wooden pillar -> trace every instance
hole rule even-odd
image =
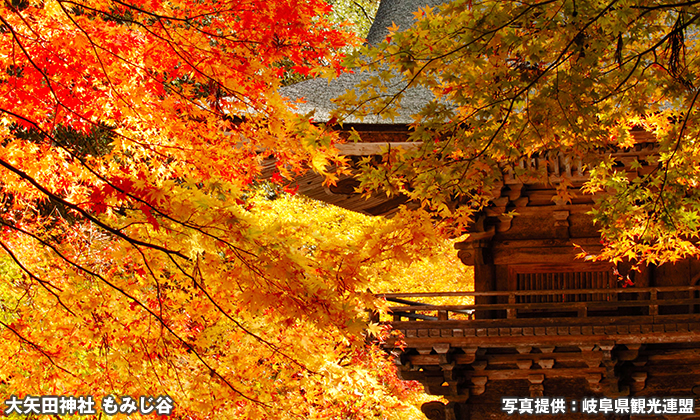
[[[478,263],[474,265],[474,286],[476,292],[490,292],[495,290],[494,283],[495,273],[495,269],[492,263],[485,262],[483,263]],[[476,319],[493,319],[496,315],[496,311],[488,310],[483,311],[476,311],[475,315]],[[476,304],[489,304],[496,303],[495,297],[481,296],[477,296],[475,300]],[[487,262],[490,257],[490,250],[481,247],[481,255],[485,255]]]
[[[486,232],[479,232],[471,234],[467,241],[456,244],[455,247],[460,250],[457,255],[465,265],[472,266],[474,270],[474,290],[477,292],[486,292],[495,291],[495,268],[493,262],[491,247],[491,239],[495,232],[494,228]],[[475,319],[489,319],[495,316],[495,311],[485,310],[477,310],[475,314]],[[477,305],[495,303],[495,299],[491,297],[477,296],[475,302]]]

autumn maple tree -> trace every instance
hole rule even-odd
[[[401,416],[401,387],[388,387],[372,369],[392,372],[384,354],[366,344],[367,311],[379,305],[367,287],[376,277],[371,264],[420,254],[433,236],[428,216],[412,214],[397,217],[395,226],[373,227],[353,239],[299,235],[317,228],[306,222],[271,223],[251,200],[262,159],[276,159],[276,177],[283,184],[296,173],[313,168],[333,179],[330,163],[343,164],[332,148],[334,136],[291,112],[276,90],[289,71],[304,74],[319,66],[341,71],[337,50],[354,38],[326,19],[328,4],[318,0],[234,1],[8,0],[0,4],[0,302],[0,395],[5,399],[12,395],[93,395],[98,403],[104,395],[151,396],[167,394],[175,401],[174,415],[183,418],[386,418]]]
[[[700,254],[695,242],[700,232],[700,163],[698,95],[700,4],[695,1],[654,0],[604,1],[551,0],[518,2],[505,0],[456,0],[435,8],[426,8],[416,14],[417,23],[411,28],[395,28],[382,46],[359,50],[352,64],[362,69],[375,69],[374,77],[365,82],[361,94],[347,94],[341,112],[380,114],[388,118],[396,116],[406,90],[418,85],[429,88],[434,97],[415,118],[413,139],[422,146],[407,151],[394,150],[381,164],[368,159],[362,181],[366,189],[403,192],[445,219],[452,218],[456,226],[469,224],[473,211],[483,207],[493,195],[498,196],[504,173],[510,172],[525,182],[549,182],[543,173],[534,172],[521,162],[533,159],[549,159],[561,155],[584,160],[591,176],[583,191],[605,193],[594,213],[606,247],[596,258],[658,264]],[[630,164],[633,171],[645,166],[638,176],[629,176],[621,163],[610,156],[613,151],[628,151],[636,147],[632,130],[644,130],[655,138],[654,154]],[[572,199],[572,182],[565,178],[556,184],[563,201]],[[403,78],[403,89],[386,90],[387,84],[396,84],[396,77]]]

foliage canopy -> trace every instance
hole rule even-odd
[[[403,93],[389,96],[382,94],[382,83],[398,73],[408,85],[427,86],[435,96],[416,117],[414,139],[423,146],[397,155],[372,168],[364,179],[364,187],[405,192],[444,217],[453,217],[457,223],[468,223],[470,214],[499,192],[505,172],[510,171],[525,181],[549,182],[546,175],[529,170],[518,163],[533,158],[552,158],[561,154],[583,159],[591,176],[583,189],[590,193],[607,192],[594,214],[600,224],[605,248],[598,258],[619,261],[662,263],[700,254],[694,243],[700,230],[700,148],[697,143],[700,130],[697,77],[700,69],[700,48],[698,41],[700,11],[698,2],[621,0],[601,1],[547,0],[526,2],[502,0],[454,0],[437,9],[427,8],[417,13],[418,24],[402,32],[395,31],[378,49],[363,49],[356,54],[353,65],[378,71],[367,92],[344,109],[361,107],[364,112],[395,116]],[[649,168],[632,177],[610,154],[614,151],[630,151],[637,145],[630,131],[641,128],[656,137],[655,154],[631,164],[632,169]],[[560,198],[571,200],[571,181],[566,178],[557,182]],[[464,204],[455,210],[453,203]]]
[[[277,223],[272,215],[286,212],[255,201],[252,186],[264,159],[277,159],[275,181],[313,167],[324,174],[330,163],[343,164],[331,148],[335,137],[290,112],[277,91],[287,70],[302,73],[321,65],[340,70],[338,50],[355,39],[327,19],[329,4],[318,0],[234,1],[9,0],[0,4],[0,352],[6,356],[0,374],[0,395],[95,395],[170,395],[176,403],[175,415],[184,418],[384,418],[401,416],[407,391],[397,384],[386,358],[360,334],[367,325],[365,311],[379,305],[368,290],[387,259],[408,262],[425,252],[435,236],[426,214],[403,214],[390,223],[367,223],[355,235],[330,234],[324,223],[347,229],[334,213],[308,210]]]

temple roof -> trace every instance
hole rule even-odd
[[[324,78],[311,79],[282,88],[282,94],[293,100],[304,99],[305,103],[297,105],[298,112],[304,114],[315,111],[314,120],[318,122],[325,122],[329,120],[331,112],[337,108],[332,100],[352,89],[361,82],[368,80],[377,75],[376,71],[357,71],[353,73],[344,73],[337,78],[330,81]],[[382,0],[380,4],[374,21],[370,29],[367,39],[368,44],[375,45],[383,41],[389,32],[388,28],[394,23],[403,29],[410,27],[414,21],[413,13],[426,6],[432,7],[444,3],[444,0]],[[378,115],[370,115],[363,118],[351,115],[343,121],[347,123],[383,124],[407,124],[413,122],[411,116],[420,112],[423,106],[434,98],[431,92],[423,87],[411,87],[404,92],[398,116],[393,119],[383,118]],[[393,96],[405,87],[405,83],[399,76],[387,84],[388,89],[384,96]],[[358,89],[358,97],[363,93]]]
[[[383,41],[389,32],[387,28],[392,26],[393,23],[403,30],[413,25],[414,21],[413,13],[426,6],[434,7],[445,2],[444,0],[382,0],[379,6],[374,20],[367,37],[367,43],[371,45],[376,45]]]

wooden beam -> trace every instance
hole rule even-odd
[[[543,335],[521,336],[509,336],[489,335],[485,334],[466,337],[428,337],[404,338],[405,348],[418,348],[431,346],[438,340],[442,343],[448,343],[453,347],[479,346],[483,348],[506,348],[520,346],[530,346],[539,347],[548,345],[562,347],[580,346],[594,344],[610,339],[610,335],[604,332],[600,334],[582,335]],[[700,342],[700,336],[695,332],[651,332],[621,335],[615,337],[616,344],[639,343],[650,344],[695,343]],[[383,348],[394,348],[396,343],[390,340],[384,344]]]
[[[416,149],[422,146],[422,143],[418,142],[378,142],[374,143],[347,143],[337,144],[336,147],[341,155],[354,156],[363,156],[380,155],[392,149],[401,148],[399,149],[410,150]]]

